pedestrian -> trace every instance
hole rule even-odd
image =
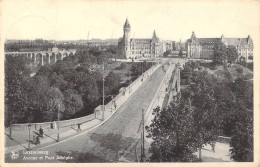
[[[215,153],[215,142],[212,142],[211,144],[213,152]]]
[[[36,136],[34,134],[33,139],[33,144],[36,144],[37,140],[36,142]]]
[[[78,128],[77,132],[81,131],[80,123],[78,123]]]
[[[39,132],[39,136],[42,137],[43,137],[43,132],[44,134],[42,127],[40,126]]]
[[[116,101],[114,101],[114,105],[116,111],[117,108]]]
[[[34,144],[38,145],[39,144],[40,146],[40,138],[38,134],[36,138],[36,143]]]

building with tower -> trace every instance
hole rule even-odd
[[[196,37],[194,32],[192,32],[190,39],[188,39],[186,43],[187,57],[190,58],[212,59],[214,54],[214,47],[216,44],[220,44],[222,43],[226,45],[227,46],[233,46],[237,49],[239,57],[237,58],[244,61],[249,62],[253,61],[253,50],[254,46],[253,45],[253,41],[249,34],[247,38],[225,38],[223,34],[220,38],[198,38]]]
[[[119,39],[118,44],[118,58],[127,59],[132,58],[136,59],[143,58],[151,58],[155,57],[160,56],[163,54],[163,43],[157,36],[155,30],[151,39],[144,39],[132,38],[130,37],[131,31],[131,27],[127,18],[126,20],[123,28],[124,32],[123,37]]]

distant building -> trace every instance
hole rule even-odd
[[[160,56],[163,54],[163,49],[162,42],[157,36],[155,30],[151,39],[146,39],[130,38],[131,27],[128,21],[128,19],[126,19],[126,21],[123,28],[124,28],[124,33],[123,37],[119,39],[118,44],[118,58],[128,59],[131,58],[148,58]]]
[[[222,43],[228,46],[230,45],[235,47],[238,51],[239,59],[243,59],[244,61],[248,62],[252,61],[253,57],[253,50],[254,46],[253,45],[253,41],[250,36],[249,34],[247,38],[225,38],[222,34],[221,38],[198,38],[196,37],[194,32],[192,32],[191,38],[187,40],[186,44],[187,56],[189,58],[197,58],[208,59],[212,59],[214,54],[214,47],[216,44],[220,44]]]
[[[185,43],[182,43],[181,40],[181,38],[179,42],[175,42],[174,45],[175,45],[175,49],[176,51],[180,51],[182,49],[183,50],[187,49],[185,47]]]
[[[168,50],[171,50],[172,52],[173,48],[173,41],[168,40],[164,40],[160,43],[162,43],[162,51],[163,53]]]

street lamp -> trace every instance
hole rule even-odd
[[[31,124],[28,124],[29,135],[28,146],[28,150],[30,150],[30,134]]]
[[[113,112],[113,108],[114,100],[113,94],[111,97],[112,104],[111,105],[111,114]]]
[[[104,67],[104,60],[103,63],[103,77],[102,75],[103,79],[103,99],[102,112],[102,122],[104,119],[104,114],[105,110],[104,106],[105,100],[105,95],[104,84],[105,80],[104,75],[105,70]]]
[[[57,141],[58,143],[60,139],[59,132],[59,128],[60,114],[60,103],[58,106],[58,130]]]

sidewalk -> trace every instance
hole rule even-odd
[[[5,154],[11,153],[9,152],[13,150],[14,150],[18,151],[28,149],[29,137],[29,131],[28,130],[22,131],[12,131],[12,139],[8,137],[9,132],[7,129],[5,132]],[[81,131],[77,133],[77,125],[61,128],[60,129],[60,141],[61,141],[67,138],[83,132],[88,130],[101,123],[103,121],[97,119],[81,124]],[[32,144],[33,136],[36,136],[35,132],[39,133],[36,129],[32,128],[31,131],[30,135],[30,139],[31,143],[30,144],[30,148],[33,149],[40,148],[49,144],[56,143],[57,141],[58,130],[56,129],[43,129],[44,131],[44,137],[40,139],[41,144],[37,146],[34,144]]]

